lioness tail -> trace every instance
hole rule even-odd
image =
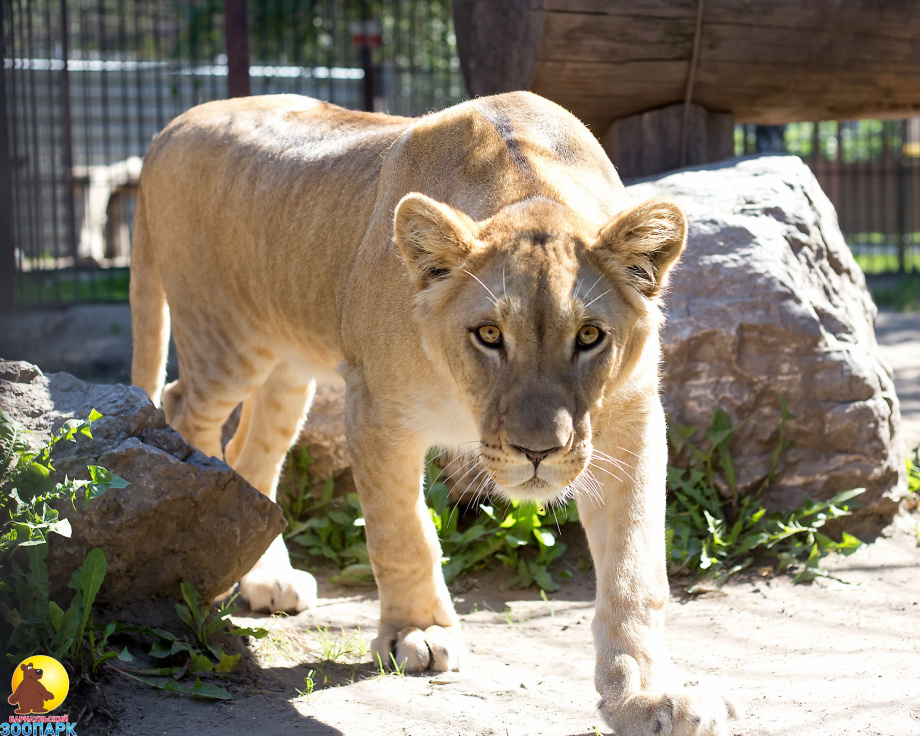
[[[159,406],[165,382],[166,365],[170,328],[169,312],[164,289],[155,258],[146,219],[142,182],[137,199],[132,244],[130,294],[133,340],[132,383],[146,390],[152,401]]]

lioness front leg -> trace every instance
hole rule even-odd
[[[465,651],[458,619],[443,577],[440,544],[421,491],[421,478],[427,446],[386,416],[379,416],[382,409],[379,401],[371,408],[350,392],[348,400],[348,430],[354,477],[366,523],[368,553],[378,587],[381,610],[378,634],[372,645],[374,661],[384,666],[395,664],[410,672],[458,670]]]
[[[728,733],[728,719],[739,717],[738,709],[730,700],[704,690],[686,690],[678,680],[666,648],[664,632],[664,609],[669,595],[664,543],[665,492],[664,459],[659,455],[665,445],[663,419],[653,410],[651,434],[657,435],[655,439],[628,452],[611,443],[595,442],[594,473],[603,486],[602,506],[590,498],[580,499],[579,510],[588,538],[596,570],[597,596],[593,630],[596,653],[595,684],[601,697],[600,712],[619,736],[723,736]]]

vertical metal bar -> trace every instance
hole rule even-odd
[[[402,94],[404,79],[404,61],[407,57],[404,51],[404,43],[402,31],[402,4],[396,1],[393,5],[394,21],[394,45],[393,54],[394,62],[393,66],[394,82],[394,98],[393,102],[394,108],[393,112],[402,115],[410,114],[415,111],[407,110]]]
[[[369,6],[369,0],[362,0],[360,8],[361,35],[360,54],[360,63],[364,73],[363,82],[363,109],[370,112],[374,112],[375,84],[375,79],[370,41],[368,34],[370,28],[371,14]]]
[[[16,273],[19,277],[17,284],[15,276],[10,276],[14,281],[12,298],[14,302],[22,299],[23,293],[22,265],[23,259],[22,248],[16,249],[16,244],[23,241],[22,202],[19,192],[21,166],[19,162],[20,156],[19,106],[21,98],[20,85],[22,71],[16,70],[16,61],[21,56],[18,54],[15,13],[13,3],[3,5],[9,8],[9,21],[4,32],[4,44],[7,44],[6,32],[8,32],[9,45],[4,47],[2,57],[7,58],[7,51],[12,63],[9,73],[5,77],[5,83],[9,84],[9,97],[4,97],[4,105],[9,102],[4,119],[8,124],[10,165],[8,169],[11,186],[10,194],[11,216],[11,246],[13,250]]]
[[[61,82],[62,126],[61,132],[64,162],[65,205],[66,227],[69,253],[76,263],[77,251],[76,213],[74,200],[75,192],[73,174],[74,164],[70,94],[69,59],[69,25],[67,7],[67,0],[61,0],[61,44],[63,63]]]
[[[145,105],[146,97],[143,80],[147,54],[141,43],[146,34],[142,33],[141,12],[136,1],[133,3],[134,33],[134,41],[137,46],[137,59],[138,63],[135,74],[135,92],[137,111],[137,150],[139,155],[145,155],[147,145],[145,131]]]
[[[251,94],[249,71],[250,62],[247,14],[247,0],[225,0],[226,50],[228,62],[228,73],[227,96],[232,98],[247,96]]]
[[[898,194],[897,199],[899,236],[897,246],[897,258],[898,264],[897,269],[899,273],[905,273],[907,269],[907,243],[910,236],[908,216],[908,211],[910,206],[909,193],[909,176],[903,150],[897,159],[898,164],[897,169]],[[901,121],[901,141],[905,140],[907,129],[906,121]]]
[[[39,138],[40,125],[38,117],[36,83],[36,70],[33,65],[30,69],[29,79],[30,87],[31,145],[32,163],[32,184],[34,207],[33,237],[37,237],[37,247],[32,254],[38,261],[43,254],[44,246],[44,218],[42,212],[41,161]],[[31,42],[34,37],[33,28],[33,12],[25,13],[26,21],[26,37],[29,42],[28,50],[30,58],[34,65],[35,57],[35,49]],[[59,299],[59,285],[55,269],[51,274],[54,282],[55,298]],[[44,277],[41,282],[44,286]]]
[[[16,263],[12,224],[12,188],[10,158],[10,143],[7,107],[6,68],[1,68],[0,73],[0,305],[7,309],[12,307],[15,299],[14,295]],[[0,9],[0,61],[7,58],[6,32],[12,23],[12,7],[10,7],[11,16],[9,24],[6,19],[6,3]],[[11,67],[9,74],[14,74],[15,70]]]
[[[334,53],[335,45],[335,24],[334,20],[335,16],[335,6],[332,0],[327,0],[322,25],[323,31],[329,35],[331,42],[327,45],[326,60],[326,67],[327,71],[326,82],[327,92],[326,99],[331,102],[336,103],[335,87],[334,80],[332,76],[332,70],[335,65],[335,57]]]
[[[164,3],[155,3],[155,12],[152,17],[155,61],[156,115],[156,128],[162,128],[166,122],[164,99],[164,91],[165,83],[163,73],[164,69],[161,35],[164,31],[163,27],[161,11]]]

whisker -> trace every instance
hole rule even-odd
[[[597,297],[596,297],[586,304],[581,308],[586,309],[594,303],[611,292],[614,289],[612,288],[602,293]]]
[[[455,485],[460,483],[466,475],[467,475],[472,471],[478,468],[484,467],[479,463],[478,459],[470,461],[468,463],[459,467],[444,479],[442,482],[446,484],[450,481],[462,470],[466,469],[460,477],[453,481]]]
[[[451,508],[448,518],[447,523],[444,527],[449,527],[451,521],[455,510],[457,509],[460,503],[462,497],[462,493],[460,498],[458,498]],[[481,468],[480,473],[474,476],[473,480],[470,485],[478,479],[482,473],[485,472],[485,468]]]
[[[588,473],[593,480],[593,474],[590,474],[590,470],[586,468],[582,475],[572,484],[576,492],[580,492],[589,498],[594,509],[595,507],[595,501],[597,501],[597,508],[601,507],[603,503],[598,491],[588,485],[587,480],[584,474]],[[577,483],[581,480],[581,484]]]
[[[595,461],[604,462],[608,462],[612,463],[615,468],[623,472],[623,473],[628,479],[634,483],[636,483],[635,477],[623,466],[610,459],[597,457],[592,459],[592,466]],[[601,466],[597,465],[593,466],[601,469]]]
[[[633,456],[640,459],[640,455],[625,448],[618,446],[614,449],[624,452]]]
[[[614,473],[591,462],[591,466],[596,469],[609,475],[618,481],[624,483],[625,481]]]
[[[589,485],[587,482],[589,478],[592,484],[589,491],[589,495],[592,499],[592,503],[596,499],[599,505],[598,508],[603,507],[605,500],[603,496],[603,490],[602,485],[590,469],[591,468],[586,468],[587,477],[585,480],[585,486]]]
[[[442,465],[442,470],[446,470],[452,465],[462,460],[472,454],[480,451],[485,445],[481,443],[480,445],[464,452],[460,454],[453,458],[443,466]]]
[[[625,461],[611,456],[596,449],[594,449],[593,454],[600,458],[611,462],[623,468],[628,468],[635,471],[637,468]]]
[[[498,301],[493,292],[476,276],[467,270],[465,269],[460,269],[465,273],[466,273],[477,281],[485,290],[489,294],[491,298],[492,304],[497,307],[498,305]]]
[[[597,285],[603,278],[603,274],[601,274],[593,284],[586,294],[581,298],[586,300],[593,290]]]

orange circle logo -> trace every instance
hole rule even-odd
[[[19,715],[48,713],[60,706],[69,692],[69,680],[66,670],[56,659],[42,655],[35,655],[24,660],[15,670],[12,680],[12,695],[8,698],[9,703],[17,706],[14,712]]]

